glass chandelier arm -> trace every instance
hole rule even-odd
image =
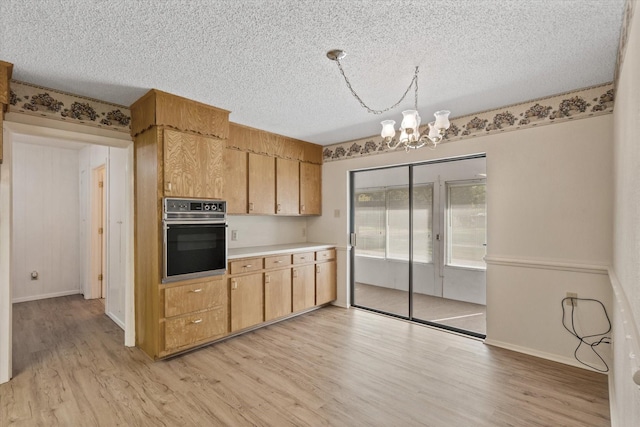
[[[400,99],[393,105],[385,109],[381,110],[376,110],[371,108],[367,105],[364,102],[355,91],[352,86],[344,71],[339,58],[336,58],[335,60],[348,88],[352,94],[358,101],[362,107],[366,109],[369,113],[376,114],[381,114],[395,108],[405,99],[411,88],[415,83],[415,98],[416,110],[417,108],[418,80],[418,74],[419,68],[416,66],[414,75],[409,85],[404,93]]]

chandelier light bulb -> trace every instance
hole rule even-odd
[[[403,116],[403,119],[401,123],[401,129],[408,129],[410,128],[414,130],[418,128],[420,119],[417,110],[406,110],[402,112]]]
[[[381,136],[382,137],[386,139],[384,140],[389,140],[393,138],[394,137],[396,132],[395,127],[394,127],[396,122],[393,120],[385,120],[381,122],[382,127]]]
[[[436,119],[435,122],[435,127],[438,129],[442,129],[447,130],[450,126],[450,122],[448,118],[450,111],[446,110],[440,110],[442,111],[437,111],[434,115]]]

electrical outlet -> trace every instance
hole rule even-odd
[[[578,300],[577,302],[578,295],[577,293],[567,292],[566,294],[566,298],[570,298],[566,300],[565,304],[569,306],[574,306],[574,307],[578,305]]]
[[[238,235],[238,230],[231,230],[231,240],[233,241],[237,241]]]

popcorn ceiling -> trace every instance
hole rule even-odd
[[[410,81],[415,66],[420,66],[419,109],[425,123],[437,109],[448,109],[457,117],[612,81],[625,0],[539,0],[517,1],[478,0],[438,1],[298,1],[184,0],[180,1],[80,0],[53,1],[31,0],[1,0],[0,5],[0,59],[14,64],[13,79],[128,107],[152,87],[232,111],[231,121],[296,138],[325,145],[367,137],[379,133],[381,119],[399,120],[402,110],[413,108],[413,97],[409,95],[399,108],[379,116],[368,114],[349,93],[335,65],[324,56],[328,50],[339,48],[348,52],[342,64],[357,93],[374,108],[384,108],[396,102]]]

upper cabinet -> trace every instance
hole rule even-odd
[[[131,133],[134,137],[153,126],[166,126],[177,130],[215,137],[221,139],[227,139],[229,132],[229,111],[221,109],[157,90],[153,88],[131,106],[132,121],[131,126]]]
[[[283,215],[293,215],[298,214],[298,208],[300,197],[300,161],[277,158],[276,161],[276,214]]]
[[[308,163],[300,163],[300,214],[305,215],[321,215],[321,165]]]
[[[191,134],[164,128],[164,195],[173,197],[221,199],[223,187],[223,164],[224,142],[218,139]]]
[[[321,211],[321,182],[322,146],[317,145],[241,125],[230,123],[225,160],[224,196],[228,203],[228,214],[252,214],[293,216],[302,215],[319,215]]]

